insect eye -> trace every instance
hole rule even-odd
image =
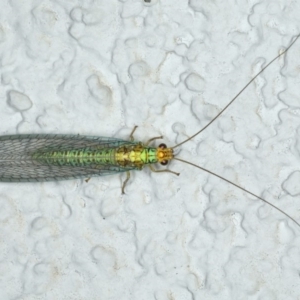
[[[159,145],[159,149],[160,148],[164,149],[167,148],[166,144],[163,143]]]
[[[161,165],[167,165],[168,164],[168,160],[163,160],[162,162],[161,160]]]

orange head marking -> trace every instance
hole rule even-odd
[[[173,149],[171,148],[166,148],[168,147],[164,144],[160,144],[158,148],[157,149],[157,161],[161,163],[163,165],[167,165],[168,161],[172,159],[173,159],[174,155],[173,154]]]

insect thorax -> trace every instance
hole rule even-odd
[[[157,150],[158,149],[154,148],[145,147],[143,144],[139,143],[140,144],[132,145],[125,145],[118,147],[115,156],[116,161],[120,166],[138,168],[138,169],[142,169],[145,164],[152,164],[157,162]]]

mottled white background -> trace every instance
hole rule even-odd
[[[283,0],[271,1],[151,0],[150,4],[140,0],[47,0],[1,0],[0,21],[0,134],[37,133],[66,133],[118,137],[126,140],[134,124],[139,126],[135,136],[137,140],[146,141],[152,136],[163,135],[167,145],[174,145],[198,130],[220,111],[255,74],[291,42],[293,37],[300,32],[300,2]],[[208,174],[179,162],[172,162],[168,167],[182,175],[151,173],[149,169],[132,174],[125,196],[120,195],[124,175],[93,178],[87,183],[83,180],[48,183],[0,184],[0,299],[124,299],[128,300],[253,299],[300,299],[300,228],[273,208]],[[278,60],[252,84],[221,117],[196,139],[182,146],[178,155],[213,171],[262,196],[300,221],[300,39],[286,55]]]

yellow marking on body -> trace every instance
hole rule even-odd
[[[131,162],[135,162],[137,160],[137,156],[135,151],[131,151],[128,158]]]
[[[158,162],[163,162],[161,161],[169,160],[173,159],[174,155],[173,154],[173,149],[171,148],[157,148],[157,158]]]

